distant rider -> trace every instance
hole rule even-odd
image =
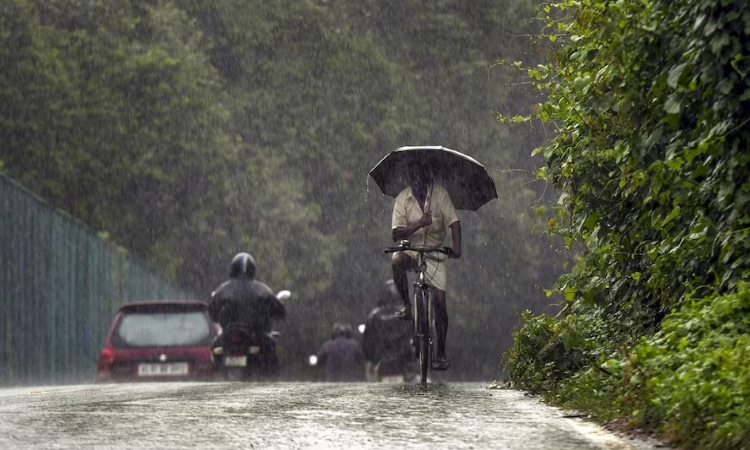
[[[337,323],[334,326],[329,340],[324,343],[317,355],[317,362],[323,369],[325,376],[325,381],[334,382],[364,381],[364,359],[361,346],[354,338],[351,326],[347,324]]]
[[[209,314],[211,319],[225,329],[231,324],[240,324],[245,326],[250,332],[262,335],[272,354],[271,355],[275,364],[275,346],[269,335],[273,322],[285,319],[286,315],[286,308],[266,284],[254,279],[256,271],[256,263],[251,255],[243,252],[236,255],[231,262],[230,279],[219,286],[211,295],[209,306]],[[223,333],[214,340],[213,347],[225,346]]]
[[[362,345],[366,363],[366,372],[369,381],[378,381],[378,364],[389,359],[396,361],[405,380],[411,380],[415,372],[413,365],[414,359],[414,349],[411,342],[413,331],[413,323],[397,319],[394,314],[402,305],[400,294],[392,279],[386,281],[380,291],[376,308],[369,314],[365,326]]]

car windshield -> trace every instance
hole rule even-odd
[[[166,347],[199,345],[207,341],[210,337],[210,324],[204,312],[194,311],[193,312],[145,313],[129,313],[124,316],[116,332],[122,347]]]

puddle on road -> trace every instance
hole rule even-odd
[[[14,423],[35,436],[28,443],[45,443],[74,449],[86,442],[96,442],[104,448],[204,448],[208,447],[279,448],[462,448],[544,449],[553,450],[600,448],[579,434],[561,418],[558,412],[516,391],[487,390],[482,384],[393,385],[364,383],[335,384],[321,383],[212,383],[208,384],[132,386],[128,385],[84,393],[74,392],[44,397],[34,396],[35,401],[19,405]],[[12,406],[0,401],[0,414]]]

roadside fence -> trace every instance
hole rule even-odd
[[[0,174],[0,385],[86,382],[94,379],[99,351],[117,308],[129,301],[167,299],[188,299],[186,293],[162,279],[122,249],[102,240],[91,230],[67,214],[55,209],[23,187]]]

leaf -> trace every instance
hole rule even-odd
[[[583,227],[590,231],[593,230],[596,226],[601,215],[597,212],[596,212],[589,214],[583,224]]]
[[[689,240],[696,240],[706,236],[708,229],[708,227],[704,227],[701,231],[691,233],[688,237]]]
[[[718,36],[714,36],[711,40],[710,44],[711,50],[715,55],[719,55],[724,47],[728,45],[730,41],[729,33],[725,32]]]
[[[739,54],[731,61],[731,65],[734,69],[741,77],[743,80],[750,72],[750,56],[743,56]]]
[[[688,63],[683,63],[670,70],[667,82],[669,86],[673,88],[677,88],[680,79]]]
[[[718,88],[721,93],[725,95],[728,95],[732,90],[735,84],[734,80],[730,77],[724,77],[719,83]]]
[[[566,287],[563,292],[563,294],[566,300],[570,301],[574,299],[577,292],[577,289],[569,287]]]
[[[685,150],[685,158],[688,163],[690,163],[698,156],[705,153],[707,149],[707,144],[702,143],[694,148],[690,148]]]
[[[679,128],[681,120],[681,114],[667,114],[667,116],[665,120],[671,127],[675,128]]]
[[[700,14],[696,19],[693,26],[693,30],[697,30],[702,25],[706,18],[706,15],[704,14]]]
[[[667,216],[662,224],[662,226],[663,226],[669,223],[674,219],[680,215],[681,210],[680,206],[676,206]]]
[[[675,94],[670,95],[667,100],[664,106],[664,110],[669,114],[679,114],[682,112],[682,108],[681,101],[677,93],[673,93]]]
[[[663,128],[662,127],[658,127],[649,135],[644,144],[644,145],[646,149],[650,149],[654,144],[660,140],[663,132]]]
[[[708,37],[709,36],[713,34],[716,30],[718,26],[718,22],[714,19],[710,19],[704,28],[704,36]]]

